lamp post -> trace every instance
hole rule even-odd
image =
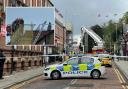
[[[117,36],[117,24],[119,23],[115,23],[116,29],[116,55],[118,51],[118,47]]]

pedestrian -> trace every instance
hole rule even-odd
[[[2,50],[0,48],[0,79],[3,79],[3,71],[4,67],[5,57]]]

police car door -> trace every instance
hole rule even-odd
[[[78,62],[78,58],[71,58],[71,59],[67,61],[67,65],[65,65],[63,66],[64,70],[63,73],[63,77],[73,77],[77,76],[78,72],[77,72],[79,69]]]
[[[87,57],[83,57],[82,59],[81,57],[81,60],[79,64],[79,76],[84,76],[82,77],[86,76],[90,76],[90,74],[93,68],[94,68],[93,61],[94,63],[94,59],[92,58]]]

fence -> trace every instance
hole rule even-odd
[[[27,56],[17,57],[13,57],[13,59],[12,61],[12,57],[6,57],[6,60],[4,64],[4,75],[8,75],[13,73],[22,71],[38,67],[42,66],[46,66],[52,63],[59,62],[57,61],[61,62],[64,61],[65,57],[66,58],[68,57],[64,55],[40,55],[36,56]]]

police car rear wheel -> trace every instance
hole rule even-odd
[[[51,74],[51,78],[54,79],[59,79],[60,77],[60,73],[57,71],[53,71]]]
[[[100,72],[98,70],[94,70],[91,74],[91,77],[96,79],[99,78],[100,78]]]

